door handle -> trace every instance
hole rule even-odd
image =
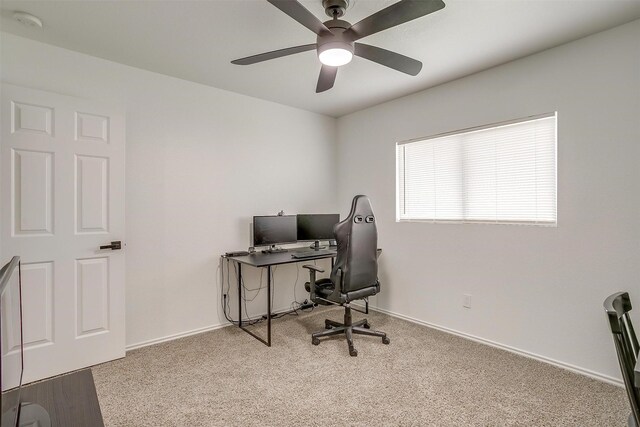
[[[112,241],[110,245],[105,245],[98,247],[102,250],[108,249],[115,250],[120,250],[121,248],[121,241]]]

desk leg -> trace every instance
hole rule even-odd
[[[267,346],[271,347],[271,267],[270,264],[267,268],[268,275],[267,288]]]
[[[271,346],[271,266],[268,266],[268,283],[267,290],[268,288],[267,305],[267,340],[260,337],[250,330],[243,326],[242,321],[242,275],[241,264],[238,262],[238,326],[243,330],[267,346]],[[250,316],[247,325],[250,326],[255,323],[251,321]]]
[[[242,302],[242,291],[241,287],[242,273],[241,268],[242,270],[242,265],[241,263],[237,263],[238,267],[238,320],[238,324],[241,329],[242,327],[242,308],[241,310],[242,305],[241,300]]]

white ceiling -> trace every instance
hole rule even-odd
[[[148,1],[53,1],[3,0],[1,29],[14,34],[132,66],[332,116],[339,116],[436,85],[612,27],[640,18],[640,0],[445,0],[446,6],[443,10],[366,38],[362,42],[375,45],[413,57],[423,62],[423,69],[417,77],[408,76],[360,58],[340,68],[334,89],[316,95],[315,90],[320,64],[314,51],[307,52],[249,66],[231,65],[230,60],[267,51],[315,42],[315,35],[264,0]],[[351,0],[351,5],[343,19],[353,23],[395,2],[395,0]],[[40,30],[24,27],[10,18],[15,10],[32,13],[44,21],[44,28]],[[319,0],[301,0],[322,22],[328,19]]]

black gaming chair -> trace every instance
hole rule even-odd
[[[334,235],[337,242],[337,256],[330,277],[316,280],[316,273],[325,271],[314,265],[303,265],[310,271],[310,281],[305,284],[306,289],[310,292],[310,297],[313,302],[324,305],[334,304],[345,306],[344,324],[325,319],[325,331],[312,333],[312,344],[318,345],[321,337],[345,333],[348,344],[350,356],[357,356],[357,350],[354,348],[352,334],[360,334],[381,337],[384,344],[389,344],[390,340],[384,332],[370,330],[370,325],[366,319],[352,323],[351,308],[349,303],[354,300],[367,298],[379,292],[380,286],[377,275],[378,271],[377,258],[377,231],[375,219],[368,196],[358,195],[353,199],[351,211],[346,219],[334,226]]]
[[[609,296],[604,302],[604,306],[607,316],[614,341],[620,367],[631,409],[631,413],[628,417],[628,427],[635,427],[640,426],[640,390],[636,385],[634,381],[634,369],[637,361],[639,350],[639,344],[633,328],[629,314],[632,308],[630,298],[628,292],[619,292]]]

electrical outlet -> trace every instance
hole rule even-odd
[[[463,294],[463,307],[466,308],[471,308],[471,299],[472,295],[470,294]]]

